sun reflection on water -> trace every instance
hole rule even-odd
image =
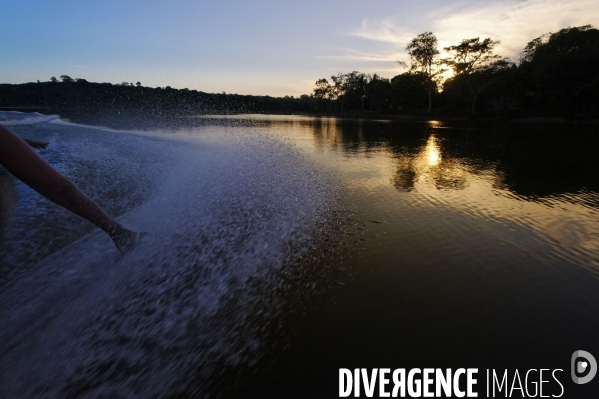
[[[410,219],[416,209],[468,216],[447,221],[445,226],[451,229],[476,229],[480,220],[506,226],[506,230],[489,230],[510,245],[518,245],[522,237],[514,238],[519,234],[525,236],[551,246],[554,256],[562,260],[578,264],[599,273],[599,235],[596,228],[599,218],[596,211],[597,191],[593,189],[564,190],[549,177],[557,169],[546,164],[543,168],[528,163],[522,158],[531,142],[551,147],[548,143],[530,137],[509,143],[515,148],[507,150],[498,139],[506,139],[500,131],[477,129],[455,127],[439,121],[412,124],[323,118],[303,125],[294,132],[306,139],[297,141],[298,145],[317,158],[319,165],[328,165],[338,172],[354,197],[369,211],[375,208],[391,224],[396,221],[397,230],[388,229],[388,237],[400,237],[408,226],[418,229],[420,225],[441,226],[436,222],[426,222],[421,219]],[[523,187],[534,193],[539,181],[554,188],[558,195],[540,197],[521,193]],[[592,185],[593,181],[585,174],[580,179]],[[569,155],[555,152],[555,160]],[[570,168],[578,168],[573,162],[563,163]],[[585,163],[594,164],[587,155]],[[571,174],[569,169],[557,173]],[[578,176],[570,179],[576,184]],[[528,253],[530,248],[519,248]],[[543,155],[535,149],[538,158]]]
[[[441,155],[440,148],[438,144],[435,136],[430,136],[427,142],[424,152],[427,160],[428,166],[437,166],[441,161]]]

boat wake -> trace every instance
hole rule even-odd
[[[125,166],[116,172],[102,153],[85,152],[92,165],[103,165],[104,180],[93,180],[94,186],[113,189],[111,178],[129,173],[153,184],[141,205],[127,203],[127,186],[111,198],[134,207],[118,220],[127,227],[148,233],[134,250],[121,257],[106,235],[94,231],[42,260],[5,285],[1,291],[0,334],[0,389],[6,397],[139,397],[203,393],[209,378],[221,368],[254,362],[263,343],[263,322],[268,319],[274,290],[283,283],[275,277],[299,257],[307,255],[317,232],[326,229],[324,221],[334,207],[336,192],[329,180],[315,171],[288,145],[248,129],[242,134],[231,134],[226,128],[210,127],[174,136],[123,133],[63,125],[41,123],[34,128],[74,133],[60,145],[81,149],[82,140],[105,140],[108,148],[123,148],[133,139],[135,151],[119,162]],[[150,161],[159,153],[154,167]]]

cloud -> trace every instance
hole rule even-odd
[[[522,1],[510,0],[484,4],[468,5],[457,3],[447,7],[434,9],[425,16],[407,15],[397,15],[378,20],[367,18],[363,19],[360,27],[349,34],[366,40],[395,45],[394,51],[404,47],[416,34],[430,30],[436,34],[441,48],[458,42],[463,39],[477,37],[489,37],[502,42],[497,48],[497,53],[509,57],[516,58],[529,41],[547,32],[556,31],[564,27],[591,24],[599,20],[599,10],[596,0],[575,0],[566,2],[553,0],[526,0]],[[418,29],[413,26],[415,20],[429,22]],[[392,55],[379,54],[381,58]]]
[[[563,2],[551,0],[529,0],[518,2],[507,2],[492,4],[487,7],[470,10],[440,18],[434,21],[435,30],[439,38],[452,43],[456,43],[465,38],[476,37],[490,37],[501,40],[502,44],[497,49],[498,53],[511,57],[517,57],[526,44],[531,40],[545,33],[558,30],[570,26],[577,26],[589,24],[599,20],[599,10],[596,0],[578,0],[567,2]]]
[[[335,50],[342,54],[330,54],[317,57],[319,58],[334,59],[338,59],[356,61],[369,61],[373,62],[386,61],[396,62],[399,58],[404,58],[404,54],[398,52],[394,52],[392,49],[388,51],[370,52],[366,52],[349,48],[341,48]]]
[[[379,20],[372,19],[367,17],[363,19],[360,28],[354,32],[350,32],[349,35],[351,35],[374,41],[406,45],[414,35],[412,29],[403,26],[397,21],[398,17],[389,19]]]

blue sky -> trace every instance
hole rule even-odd
[[[516,59],[525,43],[544,33],[565,27],[589,24],[599,26],[599,9],[596,0],[572,0],[567,2],[552,0],[453,1],[413,0],[329,1],[163,1],[113,0],[95,1],[14,1],[0,0],[2,20],[0,27],[0,83],[20,83],[39,80],[44,81],[64,74],[97,82],[140,82],[144,85],[195,89],[207,92],[222,92],[246,94],[266,94],[275,96],[309,94],[316,79],[352,70],[392,77],[404,71],[396,60],[408,60],[404,45],[419,32],[432,31],[436,34],[442,47],[473,37],[491,37],[502,42],[496,52]]]

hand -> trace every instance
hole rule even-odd
[[[22,139],[33,148],[38,149],[43,149],[47,148],[49,144],[48,142],[44,142],[27,139]]]

